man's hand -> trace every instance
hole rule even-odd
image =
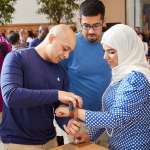
[[[76,95],[73,93],[72,92],[58,91],[58,100],[65,104],[69,104],[70,101],[72,103],[74,107],[77,107],[82,108],[83,102],[81,97],[77,95]]]

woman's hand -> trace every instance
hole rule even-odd
[[[69,121],[67,125],[64,125],[64,129],[66,132],[68,134],[72,136],[74,136],[74,143],[77,144],[86,142],[90,142],[90,139],[88,134],[86,130],[84,130],[85,127],[83,123],[75,120],[73,119],[69,120]]]
[[[84,133],[79,131],[75,136],[75,140],[74,143],[77,144],[88,142],[90,142],[90,139],[88,133]]]
[[[69,117],[70,116],[69,107],[68,107],[64,105],[60,105],[55,111],[56,116],[59,117]]]
[[[65,131],[66,131],[67,134],[74,136],[79,132],[81,127],[83,126],[82,123],[73,119],[70,119],[68,123],[68,124],[63,126]]]

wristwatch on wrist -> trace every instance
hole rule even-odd
[[[70,112],[69,116],[74,119],[77,120],[78,116],[77,111],[78,108],[73,106],[73,103],[70,102],[69,105],[69,114]]]

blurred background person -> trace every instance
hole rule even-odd
[[[20,43],[19,47],[21,48],[25,48],[28,47],[26,40],[27,40],[28,35],[26,30],[22,29],[20,29],[19,34],[20,39]]]
[[[27,42],[26,40],[28,47],[32,41],[33,41],[35,37],[34,33],[30,30],[26,32],[28,33]]]
[[[1,33],[0,36],[0,81],[1,79],[1,71],[4,59],[6,55],[10,52],[12,48],[11,45],[7,40]],[[3,101],[1,93],[1,88],[0,91],[0,123],[1,121],[2,113]]]
[[[12,46],[12,50],[17,50],[21,48],[20,46],[20,42],[19,33],[17,32],[14,32],[10,33],[7,37],[8,41]]]
[[[40,26],[38,30],[38,34],[37,38],[33,39],[32,42],[29,43],[29,47],[35,47],[41,43],[48,33],[49,32],[48,27]]]

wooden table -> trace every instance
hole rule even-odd
[[[99,145],[93,144],[85,143],[83,144],[76,144],[78,145],[74,144],[67,144],[60,146],[57,147],[50,150],[108,150],[108,149],[103,147]]]

